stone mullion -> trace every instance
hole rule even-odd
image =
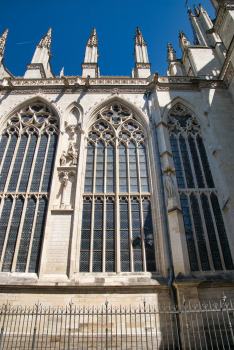
[[[107,147],[105,144],[104,153],[104,170],[103,168],[104,181],[103,183],[104,189],[103,193],[105,194],[107,193],[106,189],[107,181],[107,175],[106,177],[107,173]]]
[[[21,219],[17,236],[17,239],[15,247],[13,260],[11,270],[11,272],[15,272],[16,265],[18,254],[19,247],[21,238],[22,230],[24,222],[25,215],[28,201],[28,198],[26,197],[25,196],[23,208],[22,210]]]
[[[129,222],[129,244],[130,260],[130,272],[134,272],[133,260],[133,256],[132,241],[132,225],[131,208],[131,198],[129,194],[128,196],[128,206]]]
[[[186,143],[187,150],[189,155],[189,159],[192,172],[195,186],[194,188],[197,193],[198,193],[198,187],[199,189],[198,185],[194,165],[193,159],[191,153],[190,147],[188,141],[188,136],[185,141]],[[186,182],[186,177],[185,180]]]
[[[145,272],[147,271],[146,260],[145,242],[144,235],[144,222],[142,206],[142,199],[140,196],[139,201],[140,213],[141,229],[141,233],[142,249],[143,265],[143,271]]]
[[[197,152],[200,164],[200,166],[202,173],[206,189],[207,187],[208,189],[208,187],[204,171],[203,166],[202,160],[201,159],[200,154],[197,143],[197,139],[193,139],[195,140],[195,145]]]
[[[133,260],[132,243],[132,238],[131,213],[131,209],[130,186],[130,177],[129,160],[129,148],[127,144],[126,150],[127,168],[127,172],[128,190],[128,197],[127,195],[128,201],[128,207],[129,225],[129,244],[130,262],[130,271],[133,272]]]
[[[146,258],[145,249],[144,230],[144,221],[142,211],[142,203],[141,186],[140,169],[139,154],[138,147],[136,147],[136,152],[137,164],[138,174],[139,192],[140,195],[138,199],[139,201],[140,213],[141,231],[142,250],[143,267],[143,271],[147,271],[146,266]],[[149,182],[149,173],[148,168],[147,166],[148,180]]]
[[[11,134],[7,134],[9,135],[7,143],[5,149],[2,159],[0,166],[0,175],[1,173],[2,167],[4,163],[7,151],[8,151],[8,148],[11,138],[12,135]]]
[[[28,137],[27,144],[25,149],[25,153],[23,158],[20,171],[18,179],[16,188],[16,192],[18,192],[19,187],[21,180],[22,173],[24,168],[24,166],[27,154],[29,145],[30,144],[31,136],[30,134]]]
[[[202,206],[201,201],[200,195],[201,194],[197,193],[197,197],[199,205],[199,209],[201,216],[202,223],[203,227],[204,233],[206,244],[208,254],[211,270],[215,271],[211,250],[210,244],[206,227],[204,215]]]
[[[47,160],[48,151],[50,144],[51,135],[49,134],[47,142],[46,150],[45,155],[44,161],[41,174],[41,178],[39,188],[39,193],[41,192],[42,182],[43,184],[44,172]]]
[[[7,229],[4,242],[3,246],[2,253],[0,261],[0,271],[2,270],[2,266],[5,254],[5,251],[8,239],[9,232],[11,224],[13,214],[15,206],[16,198],[15,194],[13,197],[12,195],[13,200],[12,204],[11,209],[10,217],[9,217]]]
[[[201,262],[199,249],[197,241],[197,236],[194,223],[194,219],[193,218],[191,205],[190,201],[190,197],[188,195],[187,199],[189,207],[190,215],[190,217],[191,221],[194,234],[194,239],[196,251],[197,259],[200,272],[201,270],[202,272],[202,267]]]
[[[223,256],[223,254],[221,246],[219,237],[217,227],[215,223],[216,223],[215,217],[214,216],[212,204],[210,199],[210,195],[211,194],[207,195],[210,208],[210,210],[212,217],[213,224],[215,231],[216,238],[219,250],[220,257],[222,264],[224,270],[226,270],[225,262]]]
[[[105,143],[104,153],[105,151],[104,158],[104,168],[103,172],[104,180],[104,184],[103,182],[104,187],[103,206],[103,235],[102,258],[102,271],[105,272],[105,261],[106,243],[106,239],[105,241],[106,233],[106,195],[105,197],[106,192],[107,174],[107,146]]]
[[[106,233],[106,197],[104,194],[103,199],[103,240],[102,253],[103,251],[102,258],[102,272],[105,272],[105,263],[106,259],[105,261],[106,244],[106,239],[105,241]]]
[[[93,234],[94,216],[95,196],[94,194],[95,192],[96,174],[96,168],[97,150],[97,146],[95,145],[94,163],[93,180],[93,186],[92,203],[91,220],[90,237],[90,261],[89,272],[92,272],[93,250]]]
[[[37,156],[40,144],[41,138],[41,136],[44,134],[40,134],[42,135],[38,136],[36,145],[35,150],[34,156],[30,172],[29,176],[28,181],[26,192],[28,194],[30,192],[31,184],[34,172],[36,160],[37,160]]]
[[[27,273],[28,271],[30,261],[32,245],[33,241],[35,228],[37,216],[38,211],[39,203],[40,198],[38,196],[36,199],[36,205],[34,215],[33,223],[32,227],[32,231],[31,235],[30,240],[28,251],[28,254],[27,259],[25,272]]]
[[[14,165],[17,154],[21,139],[20,135],[19,134],[17,140],[13,155],[8,173],[7,178],[5,183],[4,192],[7,192],[8,186],[11,178],[12,172]]]
[[[119,197],[119,165],[118,158],[119,160],[118,147],[118,140],[116,137],[115,142],[115,148],[114,159],[115,169],[114,173],[115,179],[115,261],[116,265],[115,269],[118,274],[121,270],[120,265],[120,218]]]

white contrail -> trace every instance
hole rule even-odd
[[[26,44],[36,42],[34,41],[30,41],[28,42],[16,43],[17,45],[20,44]]]

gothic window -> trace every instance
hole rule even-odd
[[[168,120],[168,126],[171,146],[180,198],[181,206],[183,213],[184,224],[191,269],[193,271],[226,270],[231,270],[234,268],[229,245],[215,186],[199,124],[195,116],[191,114],[188,110],[178,103],[170,113]]]
[[[115,272],[119,270],[123,272],[156,271],[154,239],[152,223],[151,206],[151,200],[149,184],[145,135],[142,127],[138,122],[131,111],[117,103],[103,109],[98,115],[88,134],[85,179],[83,201],[83,209],[81,233],[80,268],[80,272]]]
[[[1,258],[0,269],[4,272],[28,272],[37,273],[38,269],[47,207],[47,200],[49,193],[54,160],[57,142],[58,125],[58,121],[51,109],[44,103],[38,101],[30,104],[20,110],[8,120],[7,125],[1,136],[0,145],[0,195],[1,199],[0,210],[0,252]]]

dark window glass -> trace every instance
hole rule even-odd
[[[128,148],[129,146],[129,169],[130,187],[130,192],[133,193],[139,192],[138,177],[137,157],[137,153],[136,146],[134,142],[130,142]]]
[[[12,161],[13,156],[18,137],[15,133],[14,135],[12,135],[9,143],[6,155],[4,161],[0,176],[0,191],[4,191],[4,189],[10,166]]]
[[[40,143],[37,155],[34,171],[32,180],[30,192],[38,192],[39,190],[40,183],[41,179],[42,171],[45,158],[45,154],[47,145],[48,137],[45,133],[41,137]]]
[[[53,167],[56,149],[57,141],[57,136],[56,134],[52,134],[50,138],[50,142],[48,150],[46,162],[45,166],[43,179],[41,191],[44,192],[49,192],[50,188],[51,178],[53,170]]]
[[[151,272],[155,272],[156,271],[155,250],[154,241],[153,226],[152,222],[151,205],[150,201],[148,199],[144,199],[142,202],[143,225],[145,242],[146,265],[147,271]]]
[[[38,272],[39,263],[41,251],[41,247],[43,235],[46,216],[47,208],[47,199],[43,197],[39,202],[36,221],[33,238],[31,252],[29,267],[29,272],[36,273]]]
[[[121,271],[124,272],[130,272],[130,257],[129,236],[129,223],[128,206],[128,202],[126,199],[122,199],[121,201],[120,199],[120,253]]]
[[[204,172],[205,174],[207,185],[209,188],[213,188],[215,187],[209,164],[206,152],[202,138],[199,135],[197,138],[197,142],[200,155],[203,167]]]
[[[187,184],[188,188],[193,188],[195,187],[192,172],[189,157],[186,142],[185,140],[181,135],[179,139],[180,145],[181,153],[183,161],[184,168]]]
[[[6,234],[8,223],[11,211],[13,201],[11,197],[9,197],[5,200],[1,216],[0,223],[0,257],[2,254],[2,252]]]
[[[82,221],[81,234],[81,239],[80,260],[80,272],[89,272],[90,249],[90,245],[91,227],[91,221],[92,203],[89,199],[85,199],[83,203]]]
[[[122,143],[119,147],[119,192],[125,193],[128,192],[128,188],[127,171],[127,159],[126,148]]]
[[[85,179],[85,183],[84,192],[87,193],[91,193],[93,190],[93,185],[94,167],[94,159],[95,149],[93,145],[88,145],[87,150],[86,166]]]
[[[109,193],[114,193],[115,191],[115,167],[114,148],[110,143],[107,147],[107,154],[106,173],[106,192]]]
[[[226,232],[225,226],[223,220],[217,196],[213,193],[211,195],[211,201],[214,214],[216,223],[217,230],[219,235],[220,242],[222,250],[226,268],[228,270],[230,270],[234,269],[233,264],[233,262],[227,237]]]
[[[210,265],[207,250],[205,237],[201,218],[198,201],[197,197],[193,194],[190,195],[190,200],[192,211],[193,216],[194,224],[197,240],[200,258],[201,262],[201,266],[203,271],[207,271],[210,270]]]
[[[143,266],[142,247],[141,230],[140,209],[139,201],[138,200],[133,198],[131,202],[131,215],[132,233],[132,237],[133,257],[133,263],[134,271],[138,272],[143,271]]]
[[[22,197],[21,197],[16,200],[13,214],[10,227],[4,258],[2,267],[2,271],[5,272],[10,272],[11,270],[14,255],[15,247],[17,239],[20,222],[23,208],[24,201]]]
[[[214,226],[211,212],[208,199],[206,195],[202,193],[201,198],[201,199],[206,226],[208,236],[210,245],[213,262],[215,270],[223,270],[219,252],[218,245],[216,237],[215,230]]]
[[[104,173],[105,155],[105,147],[103,142],[98,142],[97,146],[96,165],[96,175],[95,192],[98,193],[103,193],[104,191]]]
[[[31,137],[28,148],[22,173],[19,188],[19,192],[26,192],[28,184],[29,177],[31,170],[33,160],[37,142],[38,137],[36,136],[38,135],[33,134]]]
[[[202,172],[200,163],[198,155],[196,146],[195,141],[190,135],[188,139],[188,140],[192,157],[193,161],[194,168],[198,185],[199,188],[204,188],[205,186],[205,185]]]
[[[178,188],[183,188],[185,187],[183,171],[182,170],[181,161],[178,147],[178,143],[177,139],[173,136],[171,136],[170,139],[171,146],[174,163],[176,172],[176,176],[177,180]]]
[[[25,133],[24,135],[22,135],[14,163],[14,165],[11,176],[10,181],[8,187],[8,191],[10,192],[14,192],[16,189],[18,181],[19,175],[21,169],[22,163],[24,156],[27,143],[28,137]]]
[[[150,192],[149,189],[149,184],[148,173],[147,164],[146,149],[144,145],[142,144],[141,143],[138,147],[139,162],[140,172],[141,190],[143,193],[146,192]]]
[[[113,200],[109,199],[107,199],[106,204],[106,227],[105,238],[105,242],[106,248],[105,246],[106,251],[105,262],[105,271],[108,272],[114,272],[115,270],[115,204]]]
[[[36,198],[32,198],[28,201],[27,205],[24,222],[21,237],[16,266],[16,272],[25,272],[27,260],[30,241],[31,239],[33,222],[34,218],[36,203]]]
[[[95,201],[94,208],[94,215],[93,236],[93,267],[92,271],[95,272],[102,272],[102,261],[103,241],[103,202],[100,198]]]
[[[184,226],[185,230],[187,244],[189,257],[191,270],[194,271],[198,271],[199,269],[198,265],[196,252],[194,238],[193,229],[191,220],[190,216],[190,212],[187,198],[183,193],[180,197],[181,206],[183,213]]]
[[[6,147],[8,139],[9,138],[8,134],[6,134],[2,135],[2,136],[0,144],[0,165],[2,161],[2,160]]]

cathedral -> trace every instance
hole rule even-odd
[[[81,76],[65,76],[62,69],[59,77],[53,74],[51,63],[51,28],[41,39],[23,77],[14,77],[4,64],[4,55],[7,51],[8,28],[0,37],[0,268],[0,294],[1,304],[7,301],[13,307],[34,306],[37,301],[48,307],[66,307],[70,301],[81,306],[100,306],[107,301],[114,306],[137,306],[141,303],[182,305],[184,300],[200,304],[210,299],[234,296],[234,158],[232,154],[234,135],[234,27],[234,0],[211,0],[217,16],[212,22],[203,5],[188,10],[194,38],[193,44],[181,30],[179,40],[182,56],[177,54],[169,42],[167,46],[168,73],[164,76],[152,71],[147,51],[147,39],[137,26],[134,41],[135,66],[130,76],[101,76],[98,65],[98,37],[94,28],[87,42]]]

